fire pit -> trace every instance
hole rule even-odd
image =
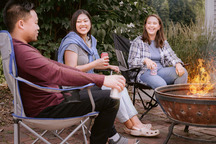
[[[170,85],[162,87],[156,88],[155,90],[155,94],[156,98],[164,112],[172,121],[172,124],[169,129],[169,133],[165,142],[166,143],[167,143],[172,133],[173,134],[178,136],[181,137],[185,138],[187,137],[177,135],[178,134],[173,133],[173,128],[176,124],[180,123],[189,126],[211,127],[216,127],[216,90],[214,89],[213,89],[203,96],[196,94],[190,94],[189,86],[194,85],[192,86],[196,86],[199,84],[178,84],[176,85]],[[202,141],[206,141],[204,140],[199,140]],[[192,138],[188,138],[186,139],[190,139]]]

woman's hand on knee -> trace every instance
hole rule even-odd
[[[185,70],[183,66],[181,65],[183,64],[177,63],[176,66],[176,71],[177,75],[181,77],[185,72]]]

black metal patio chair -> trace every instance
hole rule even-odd
[[[152,95],[152,92],[148,90],[153,90],[151,87],[142,83],[137,82],[137,76],[140,70],[140,67],[129,69],[127,61],[130,47],[130,40],[122,36],[116,35],[118,34],[113,33],[113,37],[115,49],[116,54],[120,70],[122,75],[125,77],[127,85],[133,87],[133,99],[132,97],[133,104],[135,104],[135,100],[136,94],[137,93],[142,103],[144,110],[143,114],[141,115],[140,119],[142,119],[144,115],[145,115],[154,107],[158,106],[158,103],[154,96],[155,94],[155,92],[154,91]],[[149,98],[151,100],[147,101],[143,100],[142,95],[141,97],[141,92],[145,94],[145,96]],[[136,74],[132,77],[131,78],[131,73],[135,73]]]

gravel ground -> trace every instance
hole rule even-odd
[[[13,123],[12,119],[12,115],[11,115],[13,112],[13,97],[8,87],[7,86],[2,84],[1,86],[0,84],[0,127],[5,126],[6,126]],[[0,129],[1,131],[1,127]]]

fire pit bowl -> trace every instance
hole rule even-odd
[[[204,96],[196,95],[187,95],[189,92],[189,85],[194,85],[196,86],[198,84],[178,84],[174,85],[170,85],[161,87],[155,89],[155,94],[156,98],[163,110],[166,115],[171,119],[179,123],[182,123],[190,125],[211,126],[216,126],[216,91],[212,90]]]

